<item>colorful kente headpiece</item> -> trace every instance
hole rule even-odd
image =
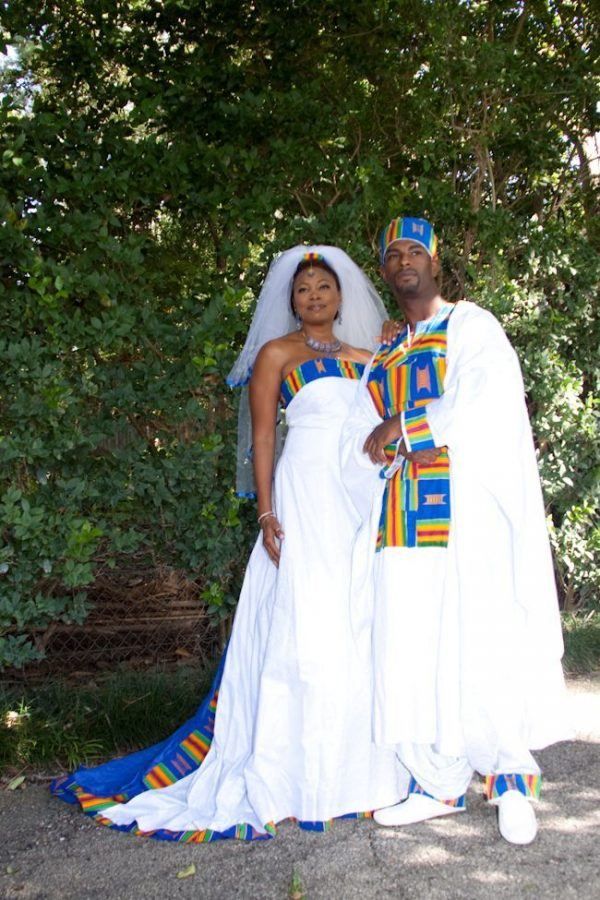
[[[380,256],[382,265],[388,248],[394,241],[405,239],[421,244],[432,258],[436,256],[437,250],[437,238],[431,225],[426,219],[411,217],[399,217],[391,220],[387,227],[382,230],[380,241]]]
[[[339,277],[335,269],[324,255],[317,251],[305,251],[300,259],[292,276],[290,284],[290,297],[293,293],[293,285],[297,275],[303,270],[308,269],[309,273],[313,273],[313,266],[320,267],[331,274],[334,278],[337,286],[341,291],[341,286]]]
[[[328,264],[325,258],[322,254],[317,252],[311,251],[312,252],[307,252],[303,255],[302,260],[303,262],[306,261],[313,263],[323,262]]]

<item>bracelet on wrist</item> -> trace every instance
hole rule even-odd
[[[263,513],[259,516],[258,515],[257,521],[259,524],[265,519],[269,517],[275,517],[275,513],[271,510],[268,511]]]

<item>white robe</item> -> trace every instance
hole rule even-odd
[[[472,767],[482,773],[492,773],[509,748],[540,748],[569,736],[561,660],[563,647],[554,576],[534,447],[524,399],[524,389],[517,357],[494,315],[470,302],[460,301],[452,313],[448,327],[447,367],[443,395],[425,406],[429,428],[437,446],[448,446],[450,459],[451,520],[449,548],[386,548],[375,554],[375,542],[385,480],[361,449],[367,436],[381,421],[366,389],[367,369],[342,436],[342,463],[346,485],[363,520],[353,555],[353,595],[363,597],[372,591],[371,615],[386,615],[384,626],[374,629],[374,738],[379,744],[428,743],[440,754],[467,758]],[[360,634],[373,625],[362,604],[355,609],[354,626]],[[432,587],[431,568],[442,553],[443,576]],[[408,692],[402,688],[417,666],[421,674]],[[412,584],[408,596],[403,586]]]

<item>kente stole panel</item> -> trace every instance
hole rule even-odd
[[[413,450],[434,447],[424,408],[429,403],[442,395],[446,370],[447,336],[448,323],[453,306],[440,311],[410,338],[408,328],[402,331],[391,346],[380,350],[374,360],[367,386],[378,413],[384,420],[404,412],[406,430]],[[449,459],[446,447],[442,448],[441,453],[432,465],[423,465],[404,459],[401,466],[386,483],[377,538],[377,551],[387,547],[445,547],[448,543],[451,513],[450,508]],[[386,455],[391,463],[396,455],[396,443],[385,448]]]

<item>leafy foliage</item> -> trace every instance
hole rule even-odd
[[[338,243],[376,278],[376,232],[397,212],[429,215],[442,235],[444,290],[451,299],[465,294],[495,311],[509,332],[523,363],[555,551],[557,581],[565,608],[594,607],[600,582],[597,461],[594,437],[598,334],[596,307],[600,238],[589,139],[596,131],[598,14],[591,2],[496,2],[414,0],[410,3],[316,0],[170,0],[96,0],[87,4],[66,0],[60,4],[11,4],[3,13],[3,38],[13,49],[2,70],[0,159],[1,252],[0,425],[2,548],[0,552],[0,665],[20,665],[42,652],[35,636],[56,621],[80,621],[86,616],[86,592],[100,566],[117,566],[124,555],[137,554],[141,564],[181,567],[203,581],[202,598],[221,619],[233,609],[254,529],[252,508],[232,494],[235,402],[222,383],[247,326],[254,296],[273,253],[296,242]]]

